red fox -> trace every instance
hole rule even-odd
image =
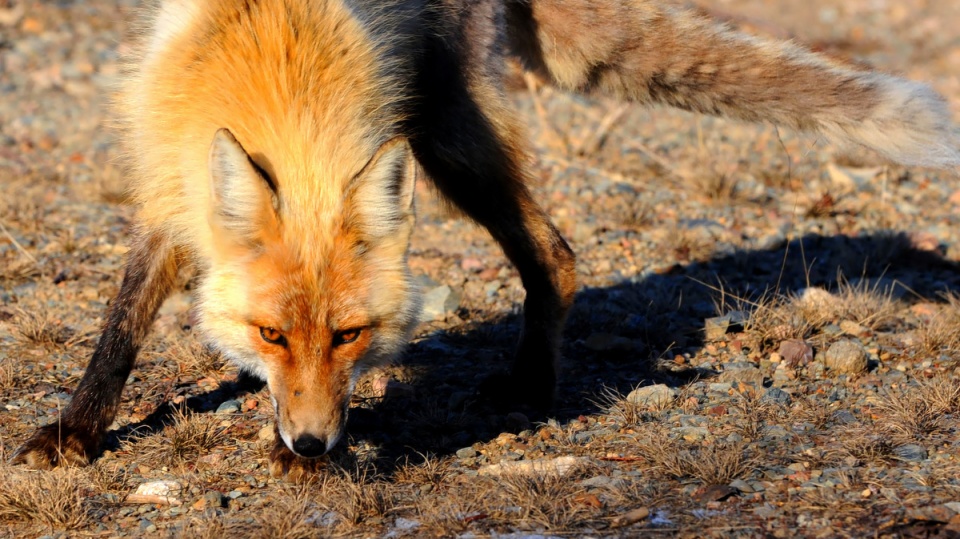
[[[943,100],[925,85],[838,63],[799,47],[743,35],[688,9],[659,0],[163,0],[149,12],[139,49],[116,103],[140,211],[120,292],[108,310],[103,332],[84,377],[59,421],[38,430],[16,453],[14,460],[35,467],[88,463],[96,457],[139,349],[180,268],[190,263],[201,271],[196,308],[201,335],[245,370],[265,380],[275,401],[277,442],[270,459],[274,475],[306,470],[341,439],[353,386],[363,371],[398,354],[417,320],[418,298],[405,257],[414,220],[413,197],[415,172],[422,171],[441,195],[490,232],[520,273],[526,292],[522,338],[510,374],[502,380],[504,393],[545,408],[554,396],[561,331],[577,286],[572,251],[526,188],[526,143],[503,90],[506,59],[518,58],[527,69],[569,91],[602,93],[641,103],[659,103],[708,114],[775,123],[862,145],[900,163],[944,167],[960,165],[960,142]]]

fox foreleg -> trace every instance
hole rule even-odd
[[[177,276],[178,262],[174,248],[164,234],[140,230],[134,238],[120,291],[109,309],[103,331],[89,365],[71,401],[58,420],[37,430],[14,454],[13,462],[43,469],[70,464],[79,465],[88,464],[98,453],[108,427],[115,418],[123,388],[131,371],[138,351],[151,326],[158,308],[169,293]]]

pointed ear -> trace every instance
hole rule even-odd
[[[279,222],[279,199],[274,186],[261,170],[254,163],[240,144],[228,129],[222,128],[216,132],[210,151],[209,160],[211,187],[211,223],[216,229],[242,245],[255,246],[261,245],[267,236],[276,232]]]
[[[379,147],[371,159],[353,179],[347,194],[348,203],[352,210],[351,214],[360,221],[354,223],[367,235],[373,238],[385,237],[398,232],[404,224],[412,225],[414,211],[413,207],[416,172],[417,167],[406,137],[394,137]]]

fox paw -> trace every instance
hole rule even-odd
[[[298,483],[306,480],[328,467],[328,459],[324,457],[312,459],[301,457],[292,452],[279,438],[277,444],[270,453],[270,458],[269,470],[272,477],[277,478],[284,478],[291,482]]]
[[[99,446],[99,440],[92,436],[74,431],[57,423],[53,423],[40,428],[14,453],[11,462],[15,464],[23,464],[32,468],[45,470],[60,466],[83,466],[88,465],[96,454]]]

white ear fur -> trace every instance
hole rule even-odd
[[[246,243],[257,243],[258,239],[276,219],[277,202],[276,195],[244,149],[228,129],[222,128],[216,132],[210,151],[209,159],[212,211],[212,222],[224,232],[234,235],[236,240]]]
[[[376,238],[385,237],[395,233],[407,220],[412,218],[416,172],[416,165],[406,139],[402,137],[395,137],[382,145],[353,181],[353,185],[348,196],[356,215],[360,217],[360,226],[366,235]]]

